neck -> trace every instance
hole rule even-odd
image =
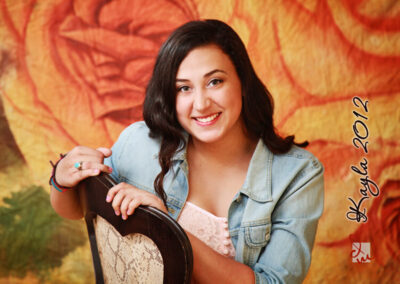
[[[243,161],[243,159],[251,158],[257,144],[258,139],[253,138],[249,138],[240,128],[240,133],[233,133],[229,136],[232,136],[219,141],[211,143],[207,143],[199,141],[190,137],[189,143],[188,147],[190,152],[196,156],[205,158],[209,161],[217,162],[225,165]]]

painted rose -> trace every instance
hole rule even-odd
[[[2,2],[2,20],[5,24],[2,30],[7,40],[2,43],[3,54],[10,54],[15,60],[7,73],[8,77],[2,77],[2,90],[7,117],[17,143],[38,180],[42,179],[38,172],[44,175],[48,166],[47,160],[79,144],[97,147],[101,145],[111,146],[123,128],[140,118],[146,83],[149,79],[155,58],[161,44],[173,29],[187,21],[198,17],[196,10],[190,1],[118,1],[71,1],[57,0],[59,1]]]
[[[139,118],[144,91],[160,43],[173,28],[188,20],[198,18],[217,18],[229,23],[243,38],[259,77],[265,82],[275,99],[277,128],[285,134],[295,134],[298,141],[308,140],[311,144],[307,149],[314,153],[325,165],[325,212],[319,224],[312,265],[306,283],[361,281],[367,283],[392,283],[398,267],[399,232],[398,181],[400,174],[400,110],[400,53],[399,6],[393,1],[308,0],[222,1],[191,0],[184,1],[68,1],[1,1],[0,45],[15,62],[1,82],[6,115],[17,143],[31,168],[37,180],[47,180],[49,171],[47,159],[79,143],[95,146],[111,144],[125,125]],[[347,221],[346,214],[350,204],[348,198],[360,199],[360,176],[351,171],[351,166],[358,165],[364,157],[368,159],[368,174],[381,188],[380,196],[364,202],[368,217],[368,224]],[[351,263],[351,248],[349,236],[371,241],[373,256],[379,265],[356,267]],[[365,116],[368,129],[368,155],[353,145],[354,132],[353,125],[358,118],[353,111]],[[368,102],[368,112],[364,112],[351,101],[355,95]]]
[[[324,280],[329,281],[362,279],[366,282],[377,278],[377,269],[365,268],[362,273],[354,273],[350,256],[349,235],[362,231],[368,232],[367,228],[359,223],[347,220],[346,215],[350,205],[348,198],[360,199],[360,176],[351,171],[351,165],[357,165],[367,156],[369,176],[381,187],[382,197],[387,187],[383,186],[390,180],[397,180],[400,174],[399,127],[400,113],[397,106],[400,102],[400,47],[398,8],[390,8],[390,1],[379,2],[375,1],[296,1],[288,0],[276,2],[264,1],[246,12],[250,14],[249,27],[253,22],[258,29],[248,47],[256,69],[270,90],[275,99],[277,128],[287,134],[296,134],[298,141],[308,140],[311,144],[307,149],[313,152],[325,165],[325,210],[319,225],[312,265],[306,283],[319,283]],[[367,116],[366,124],[368,128],[368,155],[353,145],[354,132],[353,126],[358,118],[352,111]],[[369,218],[373,219],[377,199],[370,198],[363,203]],[[355,95],[368,102],[368,112],[354,105],[352,100]],[[393,219],[400,213],[393,206],[385,208],[385,213]],[[397,232],[396,225],[385,226],[385,233],[394,237]],[[393,274],[390,267],[380,274]],[[259,10],[265,11],[265,16],[259,17]],[[386,244],[376,248],[386,250]]]
[[[196,16],[185,2],[161,1],[142,1],[63,1],[43,8],[38,17],[45,24],[43,44],[50,50],[37,51],[37,43],[35,38],[27,38],[27,47],[33,42],[32,51],[30,69],[33,81],[38,83],[38,99],[44,102],[49,102],[48,106],[61,121],[64,127],[75,140],[80,139],[83,130],[78,122],[83,121],[89,125],[96,125],[96,132],[103,132],[104,142],[109,146],[125,126],[141,118],[141,107],[144,97],[144,90],[150,76],[155,57],[161,44],[173,29]],[[58,80],[49,80],[43,85],[43,71],[56,74]],[[47,58],[51,59],[52,65],[37,65],[36,60]],[[49,92],[49,84],[54,87],[59,87],[57,93]],[[72,108],[68,111],[61,111],[66,108]],[[76,130],[73,124],[78,124]],[[56,95],[57,100],[52,99]]]
[[[310,150],[323,159],[326,170],[327,211],[345,212],[344,208],[346,195],[356,195],[358,190],[358,178],[350,175],[349,167],[362,159],[364,153],[353,145],[352,139],[355,135],[353,125],[358,118],[352,111],[357,111],[367,117],[366,123],[369,131],[368,142],[370,166],[369,173],[377,180],[378,184],[383,184],[389,176],[382,175],[387,167],[399,167],[399,161],[391,163],[398,157],[398,140],[400,132],[393,131],[399,127],[393,123],[393,118],[398,117],[399,112],[393,105],[393,101],[400,101],[400,77],[399,68],[400,58],[393,46],[394,42],[398,43],[399,34],[393,33],[395,25],[389,26],[389,15],[382,14],[372,16],[373,9],[366,4],[356,6],[353,1],[307,1],[305,5],[297,1],[282,1],[282,5],[272,12],[270,37],[274,44],[270,54],[265,54],[272,60],[264,59],[270,67],[269,85],[276,99],[278,128],[311,142]],[[352,100],[356,95],[369,103],[367,112],[354,104]],[[335,213],[325,217],[326,227],[336,220]],[[347,231],[342,230],[342,238],[355,230],[355,226],[349,226]],[[370,42],[371,38],[382,44],[379,48],[373,48]],[[379,22],[386,23],[387,29],[375,24]],[[341,158],[340,153],[345,153],[346,159]],[[356,21],[363,18],[362,24]]]
[[[366,232],[368,232],[370,236],[375,236],[372,239],[372,245],[375,249],[375,256],[378,262],[382,265],[386,265],[392,262],[400,262],[400,180],[389,180],[383,185],[382,190],[383,194],[380,198],[376,200],[370,210],[370,222],[365,226],[364,230],[360,228],[353,236],[358,237]]]

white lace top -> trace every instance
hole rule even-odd
[[[235,253],[235,249],[229,235],[227,218],[223,217],[218,217],[190,202],[186,202],[178,219],[178,223],[186,230],[198,238],[210,247],[221,254],[234,259]]]

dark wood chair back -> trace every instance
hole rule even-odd
[[[99,241],[96,237],[96,224],[106,221],[110,225],[106,238],[114,237],[114,241],[106,240],[107,244],[114,250],[126,248],[126,242],[122,239],[125,245],[120,245],[121,240],[115,240],[116,236],[119,238],[128,238],[133,235],[141,234],[151,239],[158,249],[162,257],[163,273],[163,283],[169,283],[173,284],[182,283],[190,283],[193,266],[193,260],[192,249],[188,238],[184,231],[176,221],[163,212],[155,208],[146,206],[139,206],[135,211],[133,215],[129,216],[127,220],[122,220],[121,216],[116,216],[113,209],[110,204],[105,201],[108,190],[117,183],[108,175],[102,174],[95,177],[91,177],[85,180],[80,190],[80,196],[85,218],[92,254],[95,273],[96,283],[99,284],[108,282],[106,273],[104,269],[104,256],[106,253],[99,249]],[[115,252],[112,266],[116,269],[120,279],[120,283],[128,283],[123,279],[128,279],[125,273],[133,273],[126,270],[128,259],[119,256],[119,252]],[[125,265],[122,271],[118,263]],[[150,251],[146,246],[143,251]],[[158,256],[152,256],[154,259]],[[149,270],[148,266],[145,270]]]

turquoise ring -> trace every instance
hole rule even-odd
[[[80,161],[82,162],[76,162],[74,165],[75,168],[79,170],[82,170],[82,163],[84,162]]]

